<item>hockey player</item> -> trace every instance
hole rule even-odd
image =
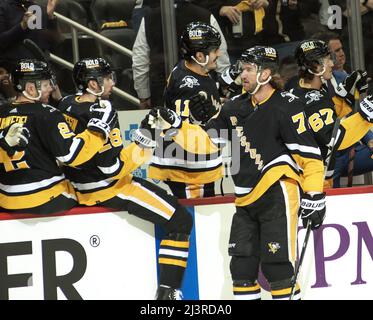
[[[0,129],[6,129],[13,123],[23,124],[30,134],[27,148],[14,153],[2,154],[2,162],[0,168],[0,206],[2,211],[44,214],[54,213],[68,210],[77,204],[75,195],[72,187],[65,177],[60,167],[57,163],[72,166],[78,166],[91,158],[103,146],[110,130],[110,122],[116,115],[111,109],[91,108],[88,125],[86,130],[77,135],[72,132],[62,114],[56,108],[40,103],[40,97],[51,91],[51,73],[46,63],[35,60],[21,60],[16,64],[16,68],[12,74],[13,83],[17,92],[17,98],[10,105],[2,107],[0,113]]]
[[[197,98],[200,93],[216,107],[217,111],[220,107],[220,98],[216,81],[212,77],[210,72],[215,70],[220,53],[221,38],[219,32],[207,23],[199,22],[193,22],[187,25],[181,37],[181,49],[183,57],[174,68],[168,80],[164,95],[165,106],[180,115],[183,120],[197,124],[204,125],[206,121],[198,122],[190,116],[189,109],[190,100]],[[164,181],[169,187],[174,195],[179,198],[195,198],[215,196],[214,182],[221,178],[223,173],[222,162],[222,157],[219,152],[208,154],[199,153],[198,150],[188,153],[170,139],[165,138],[159,148],[156,149],[149,168],[149,177],[155,179]]]
[[[303,106],[295,96],[281,89],[281,80],[278,73],[278,58],[276,50],[270,47],[256,46],[245,51],[240,58],[243,71],[241,77],[245,93],[227,102],[218,114],[211,119],[204,128],[208,132],[204,135],[206,146],[215,142],[218,148],[220,139],[208,138],[209,129],[228,130],[234,148],[238,145],[239,151],[232,154],[233,162],[239,165],[238,173],[232,176],[235,184],[236,212],[233,217],[228,251],[231,257],[230,270],[232,275],[234,296],[238,299],[256,300],[260,298],[260,288],[257,282],[259,266],[270,285],[273,299],[289,299],[294,271],[293,264],[296,258],[296,244],[298,209],[305,226],[310,219],[312,230],[321,226],[325,213],[325,195],[323,191],[323,165],[320,151],[307,125],[303,110]],[[202,98],[200,103],[189,104],[191,115],[198,120],[210,117],[215,111],[213,106],[206,104]],[[177,128],[177,121],[173,121],[166,109],[152,111],[171,126]],[[181,130],[172,138],[178,143],[182,143],[186,137],[181,136],[187,130]],[[181,126],[198,131],[203,137],[202,128],[183,122]],[[300,290],[297,284],[295,291],[294,299],[300,298]],[[303,189],[302,195],[299,186]]]
[[[341,118],[352,112],[354,101],[355,91],[362,93],[367,87],[366,79],[363,72],[359,71],[355,71],[345,79],[343,83],[336,85],[335,90],[330,84],[333,79],[332,73],[333,63],[326,43],[320,40],[311,40],[302,41],[297,48],[295,56],[299,66],[299,75],[300,79],[297,87],[291,90],[294,95],[303,103],[308,122],[313,132],[315,139],[319,146],[324,160],[330,155],[328,154],[332,144],[336,144],[334,150],[344,150],[359,141],[369,130],[372,126],[369,119],[369,111],[361,104],[362,108],[356,113],[342,121],[339,128],[336,141],[332,141],[332,133],[336,118]],[[331,181],[334,171],[335,158],[332,156],[326,175],[326,182],[325,186],[331,186]],[[329,82],[329,89],[326,83]]]
[[[135,142],[124,148],[118,123],[111,131],[108,142],[103,147],[88,163],[78,169],[65,167],[65,172],[75,189],[78,200],[81,205],[92,206],[97,205],[126,211],[140,218],[164,227],[167,234],[161,242],[159,254],[160,284],[157,294],[157,300],[171,300],[180,298],[180,288],[187,262],[189,247],[189,237],[192,226],[192,218],[185,208],[180,205],[175,197],[168,195],[166,191],[146,181],[132,176],[131,172],[145,161],[147,152],[151,154],[155,144],[154,129],[149,127],[146,119],[133,136]],[[73,70],[73,76],[75,84],[82,94],[66,97],[60,103],[59,109],[64,112],[68,121],[75,132],[80,133],[86,129],[90,110],[94,105],[101,104],[111,105],[108,99],[115,83],[115,78],[108,62],[100,57],[92,59],[84,59],[76,63]],[[151,132],[152,136],[148,138],[146,134]]]

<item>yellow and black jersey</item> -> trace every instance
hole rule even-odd
[[[217,83],[210,74],[202,75],[194,72],[185,66],[185,60],[181,60],[175,67],[171,73],[167,82],[167,85],[164,94],[164,101],[166,107],[174,111],[181,116],[183,120],[189,120],[190,113],[189,112],[189,99],[201,91],[205,91],[209,100],[210,98],[214,105],[220,104],[220,98]]]
[[[323,167],[321,153],[311,133],[308,129],[302,105],[295,96],[288,92],[273,91],[270,96],[259,104],[254,104],[249,94],[244,94],[236,97],[225,104],[217,118],[211,120],[204,129],[195,125],[183,123],[183,129],[173,139],[179,144],[183,144],[188,151],[191,146],[185,144],[185,134],[189,135],[194,131],[198,132],[201,147],[214,148],[212,144],[218,147],[228,139],[232,141],[232,176],[235,186],[236,206],[245,206],[259,199],[271,185],[282,178],[287,177],[299,182],[305,192],[315,191],[320,193],[323,189]]]
[[[322,156],[325,161],[328,151],[332,143],[332,134],[336,118],[342,118],[351,113],[352,109],[343,99],[336,96],[324,85],[319,90],[305,87],[302,81],[299,81],[298,86],[291,91],[297,96],[304,107],[304,110],[316,141],[321,151]],[[359,113],[355,113],[347,118],[342,120],[338,131],[335,143],[335,150],[342,150],[347,148],[359,141],[368,131],[371,126],[367,121],[363,119]],[[335,160],[336,159],[332,158],[329,165],[326,175],[326,179],[332,178],[334,172]]]
[[[61,112],[51,106],[38,103],[14,103],[1,109],[0,118],[0,129],[5,128],[15,122],[22,123],[30,132],[29,143],[24,151],[18,151],[11,158],[1,149],[0,182],[0,206],[5,209],[14,211],[39,207],[58,197],[62,194],[68,198],[75,198],[73,189],[67,181],[59,164],[71,166],[78,166],[91,158],[104,145],[104,140],[100,134],[91,132],[87,130],[77,135],[72,132]]]
[[[64,172],[74,187],[80,204],[89,205],[93,205],[110,199],[117,194],[124,184],[131,182],[132,178],[130,172],[134,170],[139,166],[146,161],[148,151],[139,147],[134,143],[130,144],[127,148],[123,148],[123,144],[119,124],[111,132],[107,142],[88,162],[76,167],[63,167]],[[67,121],[75,133],[79,133],[85,130],[90,117],[90,107],[98,102],[93,102],[82,101],[80,95],[74,95],[66,97],[60,101],[58,108],[64,115]]]
[[[184,150],[182,146],[175,144],[172,139],[166,136],[161,143],[155,150],[149,169],[149,178],[166,181],[180,182],[188,184],[207,184],[218,180],[223,176],[222,157],[220,150],[216,150],[211,153],[202,153],[197,149],[190,152]],[[220,99],[217,84],[209,74],[205,75],[201,75],[192,71],[185,66],[185,61],[181,60],[173,70],[169,78],[165,92],[164,99],[166,107],[173,110],[181,116],[184,121],[189,121],[189,98],[194,95],[202,91],[206,92],[208,98],[215,104],[220,104]],[[193,141],[196,137],[189,136],[189,140]]]

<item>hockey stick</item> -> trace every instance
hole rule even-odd
[[[295,291],[295,287],[299,276],[301,266],[305,255],[311,232],[311,220],[308,220],[306,229],[306,233],[301,252],[300,257],[295,269],[291,284],[291,289],[290,293],[289,300],[293,299]],[[339,128],[340,124],[340,118],[337,117],[333,128],[331,140],[330,140],[328,153],[324,162],[324,177],[325,177],[332,158],[335,152],[335,147]]]
[[[35,58],[41,61],[45,62],[49,64],[50,58],[49,54],[42,51],[40,47],[33,41],[29,39],[25,39],[23,42],[24,46],[35,56]]]

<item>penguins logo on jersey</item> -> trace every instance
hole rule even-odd
[[[274,254],[281,248],[280,244],[276,242],[270,242],[269,244],[268,242],[269,252],[270,252]]]
[[[291,102],[295,100],[295,99],[299,99],[299,97],[298,97],[292,93],[294,89],[289,90],[291,91],[287,91],[281,92],[281,96],[283,97],[287,97],[289,98],[288,102]]]
[[[313,90],[309,92],[305,95],[306,100],[307,98],[306,104],[309,104],[315,101],[320,101],[320,100],[323,95],[317,90]]]
[[[198,81],[195,77],[188,75],[190,76],[185,76],[182,80],[183,83],[181,84],[179,88],[185,88],[183,87],[193,88],[195,86],[200,86],[199,82]]]

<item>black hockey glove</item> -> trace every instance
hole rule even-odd
[[[346,77],[344,81],[338,85],[334,87],[336,95],[344,99],[350,106],[354,106],[355,96],[355,89],[360,93],[366,92],[368,85],[368,81],[367,72],[360,70],[356,70]]]
[[[210,120],[214,116],[219,112],[219,109],[215,107],[213,103],[211,98],[208,98],[207,93],[203,91],[201,91],[195,95],[190,98],[189,107],[192,123],[204,124]]]
[[[154,124],[152,124],[152,127],[162,130],[166,130],[171,128],[178,129],[182,126],[182,120],[180,116],[175,112],[174,111],[163,106],[153,108],[150,112],[151,117],[152,116],[154,120]]]
[[[25,149],[29,141],[30,135],[29,130],[21,124],[17,123],[13,123],[4,130],[0,132],[0,147],[7,152],[10,157],[14,155],[16,151],[20,151]]]
[[[224,86],[230,86],[234,83],[238,76],[242,73],[242,69],[240,61],[237,61],[236,63],[232,65],[223,72],[220,77],[219,82]]]
[[[131,140],[143,148],[155,148],[157,144],[156,143],[155,138],[154,117],[152,114],[152,110],[151,110],[142,121],[139,128],[134,131],[131,137]]]
[[[306,228],[309,220],[311,220],[311,229],[314,230],[319,228],[323,222],[325,215],[326,210],[325,199],[325,193],[316,194],[312,196],[310,194],[304,193],[301,200],[299,212],[302,219],[303,225]]]
[[[360,102],[358,111],[364,119],[365,119],[371,123],[373,123],[373,95],[369,95],[371,96],[368,96]]]
[[[106,100],[101,100],[97,103],[93,104],[90,108],[91,117],[86,127],[90,130],[98,132],[102,134],[107,141],[111,130],[114,129],[117,123],[117,113],[111,105],[110,101]]]

